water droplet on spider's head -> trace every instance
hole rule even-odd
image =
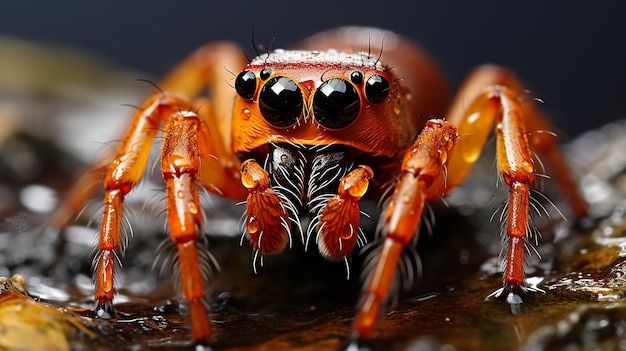
[[[401,111],[402,111],[402,107],[399,101],[396,101],[393,106],[393,110],[396,115],[400,115]]]

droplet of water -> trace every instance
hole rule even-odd
[[[394,103],[393,110],[396,115],[399,115],[401,111],[401,106],[398,100]]]
[[[248,120],[251,116],[251,112],[248,108],[244,108],[241,113],[242,117],[244,120]]]
[[[260,228],[259,227],[259,221],[253,216],[249,216],[247,222],[247,229],[250,234],[254,234],[258,232]]]
[[[194,214],[194,215],[198,213],[198,209],[194,202],[190,202],[188,206],[188,209],[190,213]]]

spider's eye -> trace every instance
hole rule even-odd
[[[263,68],[260,72],[260,78],[265,81],[266,80],[270,77],[271,73],[271,70],[268,68]]]
[[[313,109],[316,120],[323,126],[332,129],[339,129],[347,126],[355,120],[359,113],[360,107],[360,100],[359,95],[354,86],[344,79],[338,78],[333,78],[322,83],[315,93],[313,100]]]
[[[259,96],[259,107],[261,113],[268,123],[277,127],[286,127],[295,123],[300,115],[302,110],[303,103],[303,99],[301,91],[298,84],[288,77],[281,76],[277,76],[268,80],[266,84],[261,89]]]
[[[368,78],[366,84],[365,89],[365,93],[367,98],[371,103],[375,104],[383,102],[389,94],[390,88],[390,84],[388,80],[384,77],[376,74]]]
[[[353,71],[350,75],[351,82],[357,85],[360,85],[363,81],[363,73],[359,71]]]
[[[235,84],[235,88],[238,95],[245,99],[252,99],[256,90],[256,83],[257,83],[255,74],[249,70],[244,70],[236,77]]]

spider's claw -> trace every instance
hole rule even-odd
[[[105,319],[107,320],[112,318],[116,316],[116,312],[111,301],[107,301],[103,303],[99,301],[98,301],[93,311],[94,317],[100,319]]]
[[[196,344],[194,348],[194,351],[213,351],[214,349],[208,344]]]
[[[357,336],[356,337],[352,337],[347,344],[342,345],[339,349],[339,351],[370,351],[373,349],[366,343],[365,343],[363,339]]]
[[[490,301],[494,299],[497,299],[501,297],[505,289],[505,287],[501,287],[490,294],[485,298],[485,302]]]
[[[512,314],[521,314],[521,305],[523,301],[519,293],[524,293],[528,290],[521,286],[513,287],[509,285],[505,285],[488,295],[485,299],[485,301],[489,301],[495,299],[506,298],[506,302],[510,305]]]
[[[521,305],[523,302],[521,295],[529,293],[545,293],[544,290],[539,288],[536,284],[531,283],[526,286],[521,285],[513,286],[506,284],[502,287],[496,290],[490,294],[485,298],[485,301],[489,301],[494,299],[498,299],[505,298],[507,303],[510,305],[512,314],[517,314],[521,313]]]
[[[521,312],[521,304],[523,303],[522,299],[520,295],[512,291],[507,295],[506,299],[510,306],[512,314],[520,314]]]

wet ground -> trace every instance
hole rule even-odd
[[[64,349],[83,350],[106,349],[137,350],[192,349],[184,304],[180,304],[171,280],[154,273],[153,264],[158,245],[165,239],[162,194],[157,174],[131,194],[129,204],[133,235],[125,255],[123,272],[117,277],[119,292],[114,303],[120,316],[110,321],[90,318],[93,303],[90,267],[99,206],[96,200],[70,227],[60,232],[49,229],[50,214],[82,165],[104,147],[92,140],[113,141],[130,110],[118,105],[137,102],[148,87],[131,83],[141,74],[123,72],[70,55],[76,62],[69,63],[81,74],[57,76],[19,90],[14,82],[0,81],[0,174],[0,276],[22,275],[31,298],[8,286],[0,296],[0,349]],[[424,273],[384,314],[369,345],[373,350],[585,350],[626,349],[626,159],[626,123],[617,123],[581,136],[565,147],[592,207],[592,218],[582,222],[563,221],[549,204],[545,204],[551,216],[535,218],[543,236],[539,251],[543,258],[536,260],[527,278],[545,292],[525,295],[519,313],[514,313],[504,300],[485,301],[485,297],[500,286],[498,224],[488,221],[498,204],[493,204],[495,178],[488,155],[465,186],[452,194],[448,207],[434,202],[437,218],[433,235],[423,235],[418,249]],[[335,350],[346,343],[358,295],[360,256],[354,257],[350,281],[342,264],[326,263],[315,252],[305,253],[297,247],[286,254],[266,260],[259,274],[252,273],[250,246],[239,245],[238,226],[240,207],[213,197],[207,201],[209,245],[222,270],[214,277],[209,298],[217,350]],[[567,207],[546,183],[546,193],[569,218]],[[57,59],[60,67],[68,66],[68,56]],[[39,67],[44,62],[21,63],[26,67]],[[47,55],[46,65],[58,62]]]

